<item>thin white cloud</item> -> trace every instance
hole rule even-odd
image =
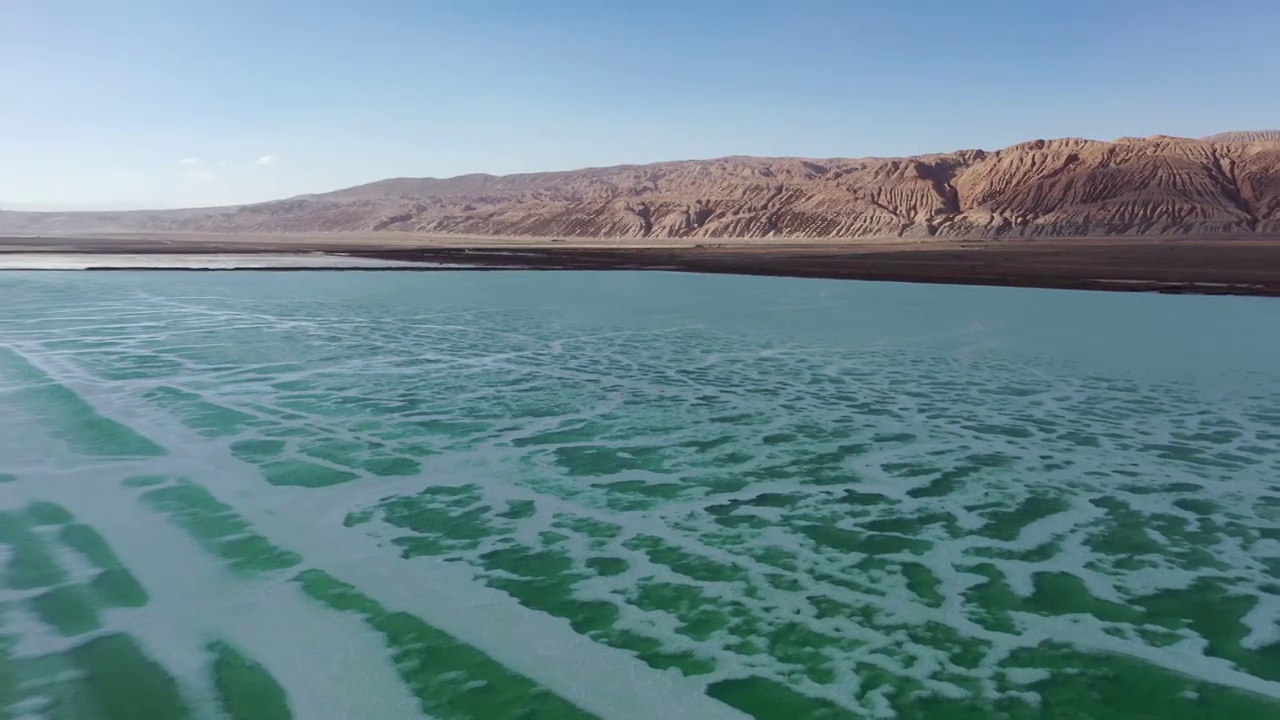
[[[255,164],[262,166],[272,165],[277,162],[277,158],[273,155],[264,155],[257,160]]]
[[[190,157],[179,161],[180,164],[186,166],[197,166],[201,164],[200,158]]]
[[[203,170],[188,170],[187,176],[194,179],[205,180],[213,178],[213,173]]]

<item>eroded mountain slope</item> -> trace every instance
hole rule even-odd
[[[232,208],[122,213],[0,213],[0,232],[160,231],[249,232],[396,231],[504,236],[669,238],[689,237],[812,238],[1273,234],[1280,233],[1280,142],[1265,133],[1233,133],[1202,140],[1158,136],[1105,142],[1079,139],[1038,140],[991,152],[971,150],[906,158],[814,159],[738,157],[507,176],[471,175],[447,179],[391,179],[329,193]]]

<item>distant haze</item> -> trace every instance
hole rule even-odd
[[[1206,140],[1216,142],[1280,142],[1280,130],[1262,130],[1258,131],[1237,131],[1220,133],[1204,138]]]
[[[142,209],[134,207],[128,203],[113,204],[109,203],[89,204],[78,205],[74,204],[44,203],[9,203],[0,201],[0,210],[22,212],[79,212],[102,211],[124,211]],[[156,206],[152,206],[144,209],[161,210],[170,208]]]

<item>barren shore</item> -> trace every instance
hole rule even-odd
[[[1227,238],[1116,238],[1008,239],[922,242],[893,239],[851,242],[706,240],[697,243],[676,241],[584,240],[423,236],[397,233],[359,234],[326,233],[278,235],[174,234],[55,237],[0,237],[0,253],[40,254],[54,260],[61,254],[203,256],[218,254],[286,256],[259,269],[294,269],[286,258],[302,253],[319,253],[387,262],[393,267],[360,269],[483,270],[650,270],[937,283],[1200,294],[1280,296],[1280,237],[1249,239]]]

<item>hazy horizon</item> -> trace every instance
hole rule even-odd
[[[1280,99],[1257,91],[1249,69],[1276,66],[1280,53],[1266,31],[1280,20],[1280,9],[1256,0],[1236,3],[1233,11],[1206,16],[1199,2],[1089,1],[1064,8],[922,2],[908,8],[816,2],[786,9],[762,2],[705,2],[692,9],[661,1],[642,12],[584,2],[543,3],[535,10],[513,3],[329,3],[322,9],[292,1],[177,8],[158,0],[139,0],[123,10],[81,0],[55,0],[9,9],[10,40],[0,50],[0,81],[9,89],[10,111],[0,116],[0,207],[94,210],[157,209],[243,204],[334,190],[392,177],[448,177],[473,173],[508,174],[739,155],[822,157],[900,156],[968,148],[996,149],[1034,138],[1171,135],[1197,137],[1223,131],[1274,127]]]

